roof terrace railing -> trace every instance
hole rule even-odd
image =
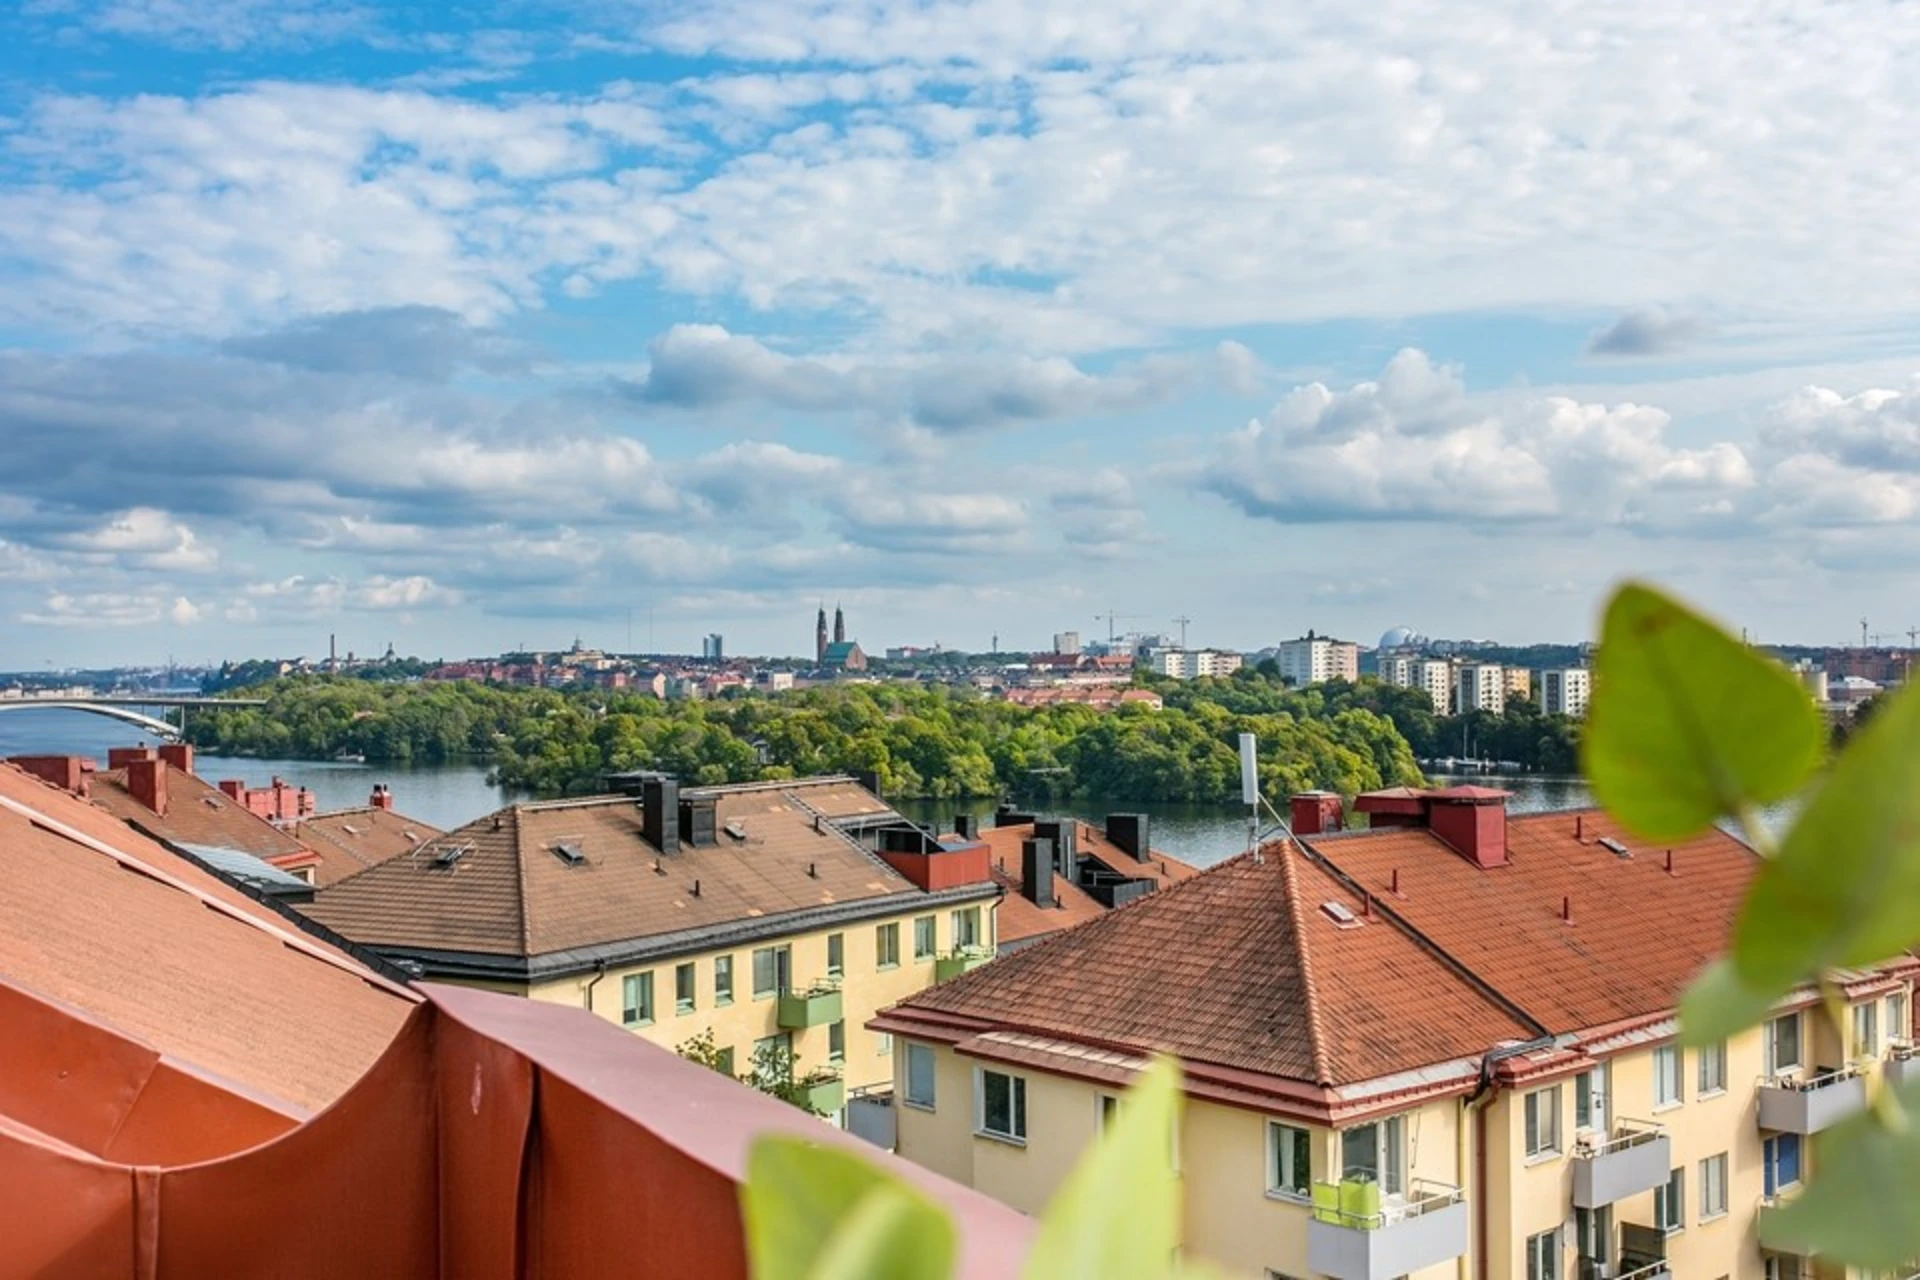
[[[1760,1086],[1803,1093],[1812,1092],[1843,1083],[1856,1078],[1863,1074],[1858,1066],[1847,1066],[1828,1070],[1812,1076],[1801,1076],[1792,1071],[1780,1073],[1770,1077],[1762,1077]]]
[[[1574,1143],[1572,1154],[1577,1158],[1595,1158],[1649,1144],[1666,1134],[1665,1127],[1653,1122],[1622,1117],[1616,1120],[1612,1130],[1605,1135],[1590,1133],[1580,1135]]]

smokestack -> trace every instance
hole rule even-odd
[[[385,784],[375,784],[369,802],[371,808],[387,811],[391,811],[393,807],[393,799],[390,791]]]
[[[1031,838],[1022,841],[1022,882],[1023,894],[1038,907],[1054,906],[1053,879],[1054,846],[1051,840],[1043,838]]]
[[[194,749],[192,745],[184,742],[164,744],[158,748],[158,758],[182,772],[190,775],[194,774]]]
[[[167,808],[166,764],[157,758],[130,760],[126,766],[126,784],[128,792],[140,803],[157,816],[165,816]]]
[[[644,782],[642,792],[642,829],[644,838],[662,853],[675,853],[679,847],[679,810],[677,781],[669,778],[650,778]]]
[[[108,770],[117,770],[125,768],[134,761],[156,759],[156,754],[153,748],[145,747],[118,747],[109,749],[108,758]]]
[[[1485,869],[1509,865],[1506,835],[1506,801],[1509,793],[1487,789],[1462,787],[1452,791],[1434,792],[1427,797],[1430,830],[1445,843],[1479,867]]]

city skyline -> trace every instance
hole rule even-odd
[[[1892,613],[1920,577],[1920,364],[1908,328],[1917,267],[1905,249],[1912,180],[1897,167],[1920,96],[1899,55],[1920,41],[1920,13],[1789,4],[1761,18],[1633,3],[1568,19],[1527,6],[1252,9],[1222,0],[1170,13],[1134,0],[1088,5],[719,2],[695,6],[369,6],[318,0],[75,0],[23,9],[0,61],[0,433],[0,669],[308,653],[330,631],[347,647],[449,656],[586,641],[618,649],[643,615],[658,647],[803,654],[817,602],[839,601],[864,645],[1030,648],[1115,610],[1196,645],[1255,650],[1311,629],[1367,643],[1391,626],[1525,643],[1587,640],[1607,584],[1627,573],[1655,578],[1770,643],[1851,644],[1862,618],[1895,645],[1920,618]]]

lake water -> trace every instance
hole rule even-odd
[[[444,829],[454,828],[513,801],[516,794],[487,782],[487,768],[479,763],[406,766],[201,756],[195,770],[210,780],[237,776],[252,785],[263,785],[276,775],[312,790],[321,811],[363,805],[376,782],[391,786],[399,812]],[[1154,803],[1125,798],[1084,798],[1053,805],[1049,811],[1100,825],[1111,811],[1149,814],[1154,847],[1196,865],[1211,865],[1245,850],[1248,832],[1244,812],[1236,807]],[[139,742],[138,730],[89,713],[25,708],[0,712],[0,754],[83,754],[104,760],[109,748]],[[1513,793],[1509,812],[1522,813],[1590,805],[1592,796],[1582,778],[1529,776],[1515,777],[1434,775],[1435,785],[1470,783],[1500,787]],[[898,801],[895,806],[908,817],[948,830],[955,814],[991,815],[994,801]],[[1765,816],[1776,822],[1784,815],[1771,812]]]

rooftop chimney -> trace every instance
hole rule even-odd
[[[680,842],[690,847],[710,847],[717,843],[717,801],[713,796],[680,798],[678,818]]]
[[[158,758],[182,772],[190,775],[194,774],[194,749],[192,745],[184,742],[164,744],[158,748]]]
[[[1345,825],[1343,803],[1339,794],[1317,790],[1296,794],[1290,798],[1290,825],[1295,835],[1309,836],[1342,831]]]
[[[134,799],[158,816],[165,816],[167,809],[166,764],[157,758],[131,759],[126,764],[126,787]]]
[[[679,847],[679,810],[677,781],[669,778],[649,778],[644,782],[642,790],[642,829],[644,838],[662,853],[675,853]]]
[[[1150,823],[1147,815],[1134,813],[1116,813],[1107,815],[1105,830],[1107,840],[1140,862],[1150,861]]]
[[[127,767],[129,763],[141,760],[151,760],[157,758],[154,748],[142,747],[118,747],[109,749],[108,758],[108,770],[117,770]]]
[[[1022,894],[1040,908],[1054,906],[1053,879],[1054,846],[1052,840],[1044,838],[1030,838],[1022,841]]]
[[[247,784],[241,779],[223,779],[218,782],[218,789],[232,801],[245,805],[247,798]]]
[[[85,796],[87,789],[83,759],[78,756],[38,755],[23,755],[9,758],[9,762],[26,772],[73,794]]]
[[[957,814],[953,820],[953,829],[962,840],[971,841],[978,838],[978,822],[973,814]]]
[[[393,803],[391,792],[385,784],[375,784],[369,802],[371,808],[388,811],[392,811]]]
[[[1509,793],[1478,787],[1460,787],[1428,793],[1429,826],[1436,836],[1482,869],[1509,865],[1506,836],[1506,802]]]

